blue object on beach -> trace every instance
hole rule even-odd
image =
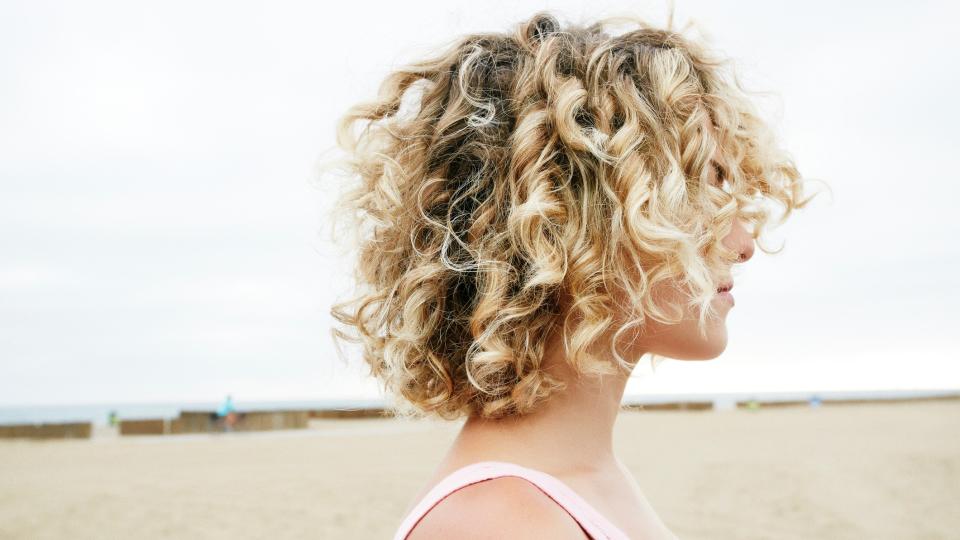
[[[220,417],[224,417],[228,415],[232,412],[236,411],[232,401],[232,396],[228,395],[223,403],[218,410],[216,414]]]

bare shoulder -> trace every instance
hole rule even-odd
[[[547,538],[565,540],[583,540],[588,537],[575,520],[559,505],[532,483],[522,478],[506,476],[479,482],[462,488],[450,494],[431,509],[408,535],[407,540],[427,540],[457,538],[467,540],[480,540],[510,538]]]

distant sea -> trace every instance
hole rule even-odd
[[[114,411],[119,419],[174,418],[183,410],[216,410],[222,402],[136,403],[116,403],[60,405],[0,406],[0,425],[69,422],[91,422],[99,427],[107,425],[110,412]],[[623,405],[712,401],[718,409],[732,408],[738,402],[754,400],[762,402],[809,401],[883,400],[960,396],[960,389],[950,389],[936,390],[925,389],[921,390],[875,390],[839,391],[702,393],[635,395],[624,396]],[[387,403],[382,399],[342,399],[338,400],[295,401],[267,401],[247,402],[235,399],[235,406],[240,411],[271,410],[281,409],[292,410],[317,410],[358,409],[384,407]]]

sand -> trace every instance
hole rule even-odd
[[[0,538],[331,538],[390,539],[413,495],[419,491],[459,427],[459,423],[412,423],[386,419],[313,421],[309,430],[239,434],[126,438],[100,437],[84,441],[0,441]],[[960,400],[730,411],[624,411],[619,418],[614,439],[619,457],[630,467],[646,495],[668,526],[684,539],[960,539]]]

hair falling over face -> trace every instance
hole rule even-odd
[[[689,306],[699,308],[701,329],[713,313],[712,298],[739,253],[722,245],[738,218],[757,240],[770,218],[769,201],[784,207],[781,222],[805,203],[802,178],[729,69],[731,64],[680,32],[655,27],[637,19],[607,19],[586,25],[561,24],[555,16],[541,11],[508,31],[465,35],[432,56],[398,68],[383,79],[377,98],[351,107],[336,131],[344,170],[356,181],[338,204],[359,240],[356,296],[332,307],[331,314],[347,328],[334,330],[334,338],[362,344],[364,360],[403,416],[436,415],[450,420],[471,414],[492,418],[530,413],[562,386],[540,367],[547,334],[562,329],[570,363],[583,373],[612,373],[619,367],[588,351],[615,323],[612,310],[626,310],[626,324],[676,322],[676,306],[659,306],[650,292],[661,282],[675,282],[689,294]],[[613,347],[613,357],[621,369],[638,360],[624,357]],[[559,310],[562,295],[572,298],[568,309]],[[615,300],[614,287],[629,301]]]

